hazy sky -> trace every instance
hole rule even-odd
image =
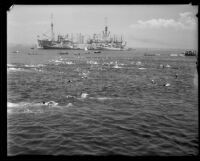
[[[36,43],[37,35],[41,35],[44,33],[50,33],[51,13],[53,14],[54,30],[55,34],[80,33],[92,35],[94,33],[101,33],[104,29],[105,21],[105,17],[107,17],[107,23],[111,34],[117,34],[122,35],[127,42],[127,47],[162,48],[166,48],[197,49],[198,45],[197,41],[198,37],[198,20],[196,16],[198,10],[197,6],[187,5],[14,5],[7,13],[7,35],[8,43]]]

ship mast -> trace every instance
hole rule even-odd
[[[105,31],[104,29],[103,34],[104,40],[107,40],[110,33],[111,32],[108,32],[107,19],[107,17],[105,17]]]
[[[53,14],[51,14],[51,37],[52,41],[54,41],[54,37],[53,24]]]

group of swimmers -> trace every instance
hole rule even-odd
[[[167,64],[165,67],[162,63],[160,66],[162,68],[169,67],[171,66]],[[164,83],[163,86],[170,86],[170,84],[168,83]],[[156,84],[155,80],[151,80],[152,85],[153,84]],[[178,74],[175,74],[175,79],[177,79],[178,78]]]

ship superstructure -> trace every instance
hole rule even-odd
[[[103,32],[101,33],[103,34],[96,35],[98,34],[94,34],[92,39],[89,39],[87,43],[88,43],[88,49],[92,50],[92,49],[96,50],[94,49],[103,50],[125,50],[126,42],[123,41],[122,36],[119,38],[119,36],[113,35],[113,37],[110,33],[110,31],[108,31],[107,18],[105,20],[105,27]]]

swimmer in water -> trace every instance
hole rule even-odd
[[[160,68],[164,68],[164,65],[162,64],[160,64]]]
[[[162,86],[170,86],[170,84],[168,83],[166,83]]]
[[[156,83],[153,79],[152,82],[151,80],[152,84],[156,84]]]
[[[81,98],[85,98],[89,95],[87,93],[81,93]]]
[[[175,74],[175,78],[177,79],[178,75],[179,74]]]
[[[59,103],[53,102],[55,101],[51,101],[46,104],[50,107],[55,106]]]
[[[66,98],[74,102],[75,100],[75,96],[67,95]]]

